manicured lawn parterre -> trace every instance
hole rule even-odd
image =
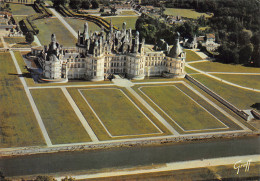
[[[185,67],[185,71],[187,74],[194,73],[200,73],[196,71],[187,67]]]
[[[198,60],[202,60],[202,58],[193,51],[187,49],[183,50],[186,52],[186,62],[194,61]]]
[[[234,105],[238,108],[243,110],[246,109],[252,109],[252,105],[260,102],[260,93],[259,93],[252,91],[243,89],[236,87],[223,83],[222,82],[211,78],[205,75],[197,74],[198,75],[193,75],[191,76],[202,83],[213,91],[218,94],[225,99]]]
[[[217,62],[203,62],[199,63],[195,63],[189,64],[192,66],[203,71],[210,72],[231,72],[248,73],[260,73],[260,68],[252,67],[248,67],[240,65],[230,64],[225,64]]]
[[[83,32],[84,28],[84,24],[87,22],[88,23],[89,33],[91,32],[89,31],[96,32],[94,31],[99,31],[102,29],[99,26],[92,22],[80,19],[68,18],[64,18],[68,23],[76,32],[79,31]]]
[[[25,43],[25,37],[4,37],[5,42],[9,44],[24,43]]]
[[[17,4],[9,3],[10,5],[11,10],[14,16],[15,15],[29,15],[36,14],[36,13],[33,7],[32,6],[32,5]]]
[[[164,85],[166,86],[144,86],[139,89],[146,95],[165,112],[182,128],[184,129],[183,131],[199,130],[204,129],[208,129],[225,128],[225,126],[221,123],[218,120],[208,113],[201,107],[193,101],[186,95],[174,86],[170,86]]]
[[[12,59],[9,53],[0,53],[0,116],[0,148],[9,147],[34,146],[39,145],[44,145],[45,143],[40,130],[36,119],[30,105],[23,87],[19,79]]]
[[[137,15],[135,11],[120,11],[122,12],[118,15]]]
[[[213,75],[218,77],[222,79],[239,85],[251,88],[260,89],[260,75],[250,75],[228,74],[213,74]]]
[[[149,136],[153,136],[151,135],[140,135],[132,136],[134,135],[123,137],[115,137],[111,138],[107,133],[104,128],[96,117],[93,113],[90,108],[87,104],[78,90],[80,88],[68,88],[68,90],[73,99],[76,103],[81,112],[85,118],[88,122],[92,129],[95,133],[99,140],[109,140],[113,139],[132,138],[142,137]],[[135,99],[131,96],[132,95],[125,90],[126,89],[120,89],[122,90],[128,95],[149,118],[165,133],[159,134],[156,135],[161,136],[170,134],[170,133],[153,115]],[[120,125],[118,125],[112,124],[116,126],[112,128],[114,132],[117,132],[117,129],[121,129]],[[113,102],[109,102],[109,105],[115,103]],[[126,131],[128,132],[122,134],[130,133],[129,132],[129,131]],[[111,88],[117,88],[115,87],[108,87]],[[99,89],[101,88],[99,87],[95,87]],[[130,128],[132,127],[132,130],[133,128],[130,124]],[[134,110],[135,112],[139,110]],[[154,127],[151,128],[154,129]]]
[[[126,27],[127,29],[131,28],[132,30],[135,29],[135,24],[138,18],[137,16],[135,17],[109,17],[103,18],[110,22],[111,18],[112,20],[112,24],[119,28],[120,29],[122,29],[122,25],[125,21],[126,23]]]
[[[27,16],[14,15],[13,17],[17,24],[22,20],[26,18]]]
[[[33,21],[40,31],[38,35],[37,36],[42,45],[49,45],[49,44],[51,41],[51,34],[53,34],[54,33],[58,42],[65,47],[74,47],[76,43],[77,40],[76,39],[66,28],[58,19],[52,18],[45,18],[47,19],[42,19]]]
[[[111,134],[111,136],[123,136],[132,135],[147,134],[160,133],[158,129],[137,109],[123,93],[120,89],[88,89],[84,90],[80,90],[90,105],[96,113],[101,120],[104,125]]]
[[[61,89],[32,89],[31,92],[38,109],[51,140],[53,144],[75,143],[80,142],[87,142],[91,141],[89,136],[69,103],[66,98]]]
[[[166,8],[166,11],[165,9],[164,14],[169,15],[178,16],[176,15],[180,16],[190,18],[196,19],[201,16],[204,15],[206,17],[211,17],[205,13],[201,13],[194,11],[196,10],[190,9],[186,9],[170,8]]]

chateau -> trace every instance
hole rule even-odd
[[[152,46],[145,44],[145,40],[140,40],[138,30],[134,35],[131,29],[126,30],[126,23],[123,22],[122,31],[114,31],[110,22],[110,30],[106,33],[103,28],[100,32],[88,33],[88,24],[85,23],[83,33],[78,32],[78,40],[74,49],[68,49],[64,48],[57,42],[54,33],[51,37],[51,42],[48,48],[46,45],[43,49],[39,50],[32,48],[32,54],[36,56],[43,70],[42,75],[42,79],[49,80],[55,80],[82,79],[94,81],[101,81],[114,74],[120,74],[132,79],[144,79],[145,76],[183,77],[185,74],[184,70],[186,54],[182,49],[179,42],[179,38],[176,38],[175,43],[171,49],[167,44],[154,50]]]

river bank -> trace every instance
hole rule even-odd
[[[108,148],[125,147],[143,146],[152,145],[159,145],[168,143],[181,142],[193,141],[200,140],[209,140],[219,138],[239,138],[247,136],[256,136],[260,134],[259,132],[231,131],[224,134],[224,133],[204,134],[196,135],[169,136],[151,138],[147,138],[127,140],[123,140],[117,141],[119,140],[109,141],[101,141],[98,143],[83,143],[63,145],[54,145],[50,147],[34,147],[14,148],[0,149],[0,157],[6,157],[21,156],[39,154],[48,153],[67,152],[76,151],[91,150],[110,149]]]

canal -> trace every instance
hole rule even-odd
[[[71,172],[83,170],[85,171],[109,168],[122,168],[146,165],[167,163],[181,161],[202,159],[223,157],[234,156],[260,154],[260,137],[254,136],[256,137],[248,137],[236,139],[222,139],[203,141],[195,141],[187,143],[183,143],[144,147],[118,148],[104,150],[68,152],[24,156],[20,156],[5,158],[0,158],[0,168],[5,176],[22,176],[36,174],[48,174],[60,172]]]

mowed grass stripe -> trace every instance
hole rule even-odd
[[[63,93],[60,89],[34,89],[30,90],[41,116],[50,138],[53,144],[77,143],[80,142],[87,142],[91,141],[89,136],[81,124],[77,116]]]
[[[227,128],[216,119],[188,97],[182,92],[173,86],[153,86],[151,87],[142,87],[141,90],[148,96],[162,109],[176,122],[186,131],[193,130],[215,129],[222,128]]]
[[[38,35],[37,36],[40,41],[42,45],[49,45],[49,44],[51,41],[51,34],[55,34],[56,36],[57,42],[64,46],[65,47],[74,47],[77,41],[76,39],[71,33],[58,19],[52,18],[45,18],[47,19],[42,19],[33,21],[40,31]]]
[[[13,61],[9,53],[0,53],[0,116],[0,148],[9,147],[34,146],[41,145],[45,145],[44,139],[41,134],[41,131],[38,125],[30,104],[27,98],[26,94],[17,74]]]
[[[89,103],[101,120],[111,134],[113,136],[134,135],[145,134],[149,134],[160,133],[158,129],[135,107],[133,103],[129,101],[127,97],[118,89],[90,89],[86,90],[80,90]]]
[[[217,109],[211,105],[205,100],[198,95],[183,84],[181,83],[177,83],[179,84],[173,84],[180,89],[188,95],[193,99],[199,104],[202,106],[208,111],[212,114],[222,122],[226,125],[232,130],[239,130],[243,129],[241,128],[226,116],[223,114]]]

